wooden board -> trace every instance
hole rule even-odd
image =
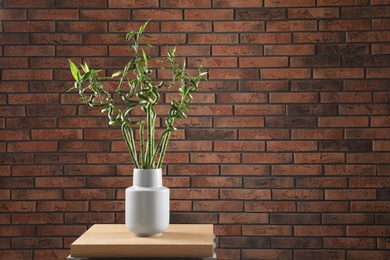
[[[75,241],[71,245],[71,256],[74,257],[211,257],[214,253],[214,245],[213,224],[171,224],[163,234],[151,237],[137,237],[127,230],[124,224],[98,224],[93,226]]]

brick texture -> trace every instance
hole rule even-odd
[[[77,63],[84,62],[110,73],[125,66],[128,56],[125,46],[115,41],[120,35],[137,28],[148,19],[152,19],[147,30],[155,47],[150,51],[154,55],[163,54],[177,44],[177,55],[188,64],[191,71],[201,64],[208,70],[210,79],[201,85],[188,118],[177,123],[179,130],[173,134],[166,158],[164,184],[171,188],[171,223],[210,223],[215,225],[218,259],[248,259],[321,260],[390,259],[390,104],[390,1],[386,0],[153,0],[102,0],[90,1],[68,0],[1,0],[0,8],[0,259],[64,259],[69,253],[69,245],[93,223],[124,223],[124,189],[132,184],[132,165],[119,129],[107,126],[107,118],[98,111],[81,104],[77,93],[64,92],[73,85],[67,58]],[[161,115],[157,122],[159,133],[164,125],[164,114],[174,95],[170,90],[162,94]],[[156,77],[167,80],[168,74],[163,70],[156,70]]]

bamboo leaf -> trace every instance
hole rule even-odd
[[[76,81],[79,82],[81,81],[81,75],[79,70],[75,64],[69,59],[70,69],[73,76]]]

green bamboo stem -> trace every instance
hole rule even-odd
[[[141,164],[143,169],[146,169],[145,157],[144,150],[144,128],[145,124],[144,121],[141,121],[139,130],[140,132],[140,162],[141,160],[140,164]]]
[[[162,167],[162,163],[163,163],[167,148],[168,143],[170,138],[171,132],[170,130],[166,135],[163,142],[159,160],[157,164],[157,168],[161,168]]]
[[[128,123],[123,123],[121,127],[122,133],[124,137],[125,141],[126,144],[129,150],[130,155],[135,165],[135,167],[139,169],[140,167],[139,163],[138,162],[136,154],[136,150],[133,133],[132,134],[132,129],[126,124]]]

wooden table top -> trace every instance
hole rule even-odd
[[[71,256],[74,257],[211,257],[214,253],[214,237],[212,224],[171,224],[165,232],[158,236],[146,237],[137,237],[127,230],[124,224],[95,224],[71,245]]]

